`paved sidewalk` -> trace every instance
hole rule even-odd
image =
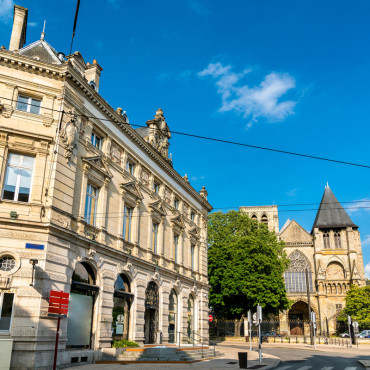
[[[109,370],[138,369],[184,369],[190,368],[209,369],[224,369],[228,368],[239,369],[238,358],[238,352],[248,352],[248,368],[251,368],[256,365],[259,365],[258,353],[254,351],[249,352],[249,346],[242,349],[238,348],[233,348],[229,346],[217,345],[217,350],[223,353],[225,355],[219,358],[188,364],[152,364],[154,363],[146,364],[130,364],[126,365],[120,364],[101,364],[87,365],[69,368],[69,369],[80,370]],[[279,358],[272,355],[264,354],[263,357],[263,365],[266,366],[259,368],[262,370],[276,368],[280,362]]]

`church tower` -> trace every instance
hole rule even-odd
[[[345,305],[345,296],[351,285],[356,285],[360,286],[365,285],[365,278],[360,236],[358,229],[337,199],[327,184],[311,231],[314,241],[314,258],[316,274],[316,285],[319,310],[322,321],[331,320]]]

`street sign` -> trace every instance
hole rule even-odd
[[[68,314],[69,294],[70,293],[67,293],[56,291],[51,290],[50,292],[49,303],[48,314],[52,316],[58,316],[60,315],[65,316]]]
[[[353,321],[352,326],[353,324],[353,328],[357,329],[359,326],[358,322],[357,321]]]
[[[209,315],[209,322],[212,322],[213,320],[213,316],[211,315]]]
[[[348,324],[351,325],[351,316],[348,315],[347,317],[348,319]]]
[[[258,322],[262,322],[262,305],[261,307],[258,303],[257,308],[257,318]]]
[[[254,313],[253,316],[253,323],[257,323],[257,313]]]
[[[252,319],[251,311],[249,309],[248,314],[248,322],[251,323]]]

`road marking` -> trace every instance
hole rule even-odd
[[[302,367],[296,369],[298,370],[307,370],[312,368],[312,366],[304,366]]]
[[[282,366],[284,367],[279,367],[278,370],[285,370],[290,368],[293,366]]]
[[[330,370],[334,369],[334,367],[324,367],[320,370]]]
[[[355,370],[358,368],[356,367],[347,367],[343,370]]]

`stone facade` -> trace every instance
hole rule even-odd
[[[147,123],[147,131],[133,129],[121,109],[114,110],[98,93],[102,67],[95,61],[87,65],[78,51],[66,58],[47,44],[44,32],[39,40],[23,48],[28,10],[15,6],[15,17],[10,50],[0,49],[0,185],[2,190],[0,204],[0,296],[11,303],[8,323],[4,311],[0,323],[0,338],[14,339],[11,367],[19,369],[50,369],[52,365],[57,319],[48,315],[49,290],[58,290],[71,293],[70,316],[76,313],[78,299],[92,302],[88,311],[91,316],[87,329],[88,341],[67,345],[72,342],[67,318],[62,319],[58,363],[64,368],[73,361],[92,362],[100,357],[102,349],[110,347],[112,339],[129,339],[141,343],[179,341],[178,333],[208,337],[207,216],[211,209],[205,188],[198,192],[173,169],[172,159],[168,157],[170,131],[161,109]],[[34,164],[29,168],[21,166],[28,161]],[[114,315],[115,309],[122,309],[121,316]]]
[[[332,333],[336,331],[336,317],[345,305],[345,296],[351,285],[365,286],[365,277],[360,236],[358,229],[352,222],[328,186],[327,186],[314,224],[311,233],[302,228],[295,220],[288,220],[279,231],[277,206],[251,207],[241,207],[240,210],[246,212],[260,222],[266,223],[270,230],[275,231],[279,238],[285,242],[285,250],[291,262],[285,276],[288,298],[295,302],[289,311],[283,312],[280,316],[280,331],[287,334],[296,335],[309,334],[306,280],[306,268],[308,273],[310,289],[310,302],[312,311],[315,312],[319,333],[323,334],[327,332]]]

